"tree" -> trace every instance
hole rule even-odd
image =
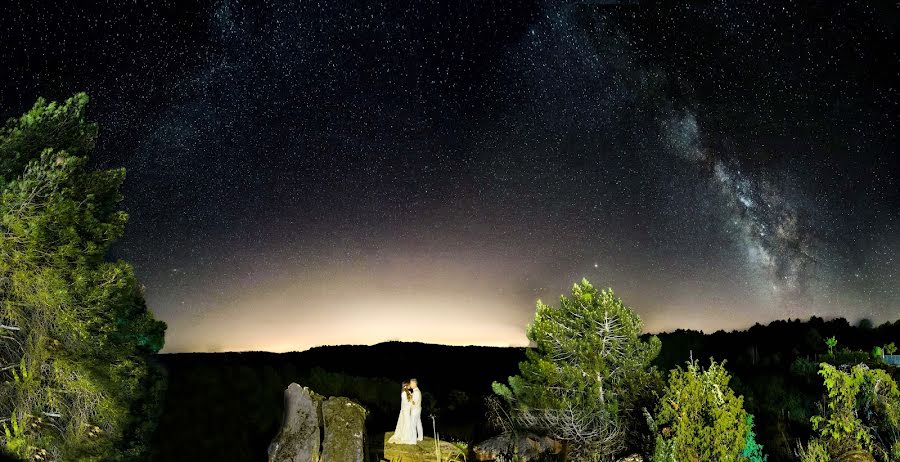
[[[123,169],[90,171],[86,166],[98,129],[84,118],[87,96],[80,93],[60,104],[39,99],[32,109],[19,118],[10,120],[0,131],[0,305],[2,381],[0,408],[5,449],[18,457],[46,461],[140,460],[149,448],[145,445],[153,430],[163,384],[161,371],[149,358],[163,347],[165,324],[154,319],[145,304],[141,288],[129,263],[105,259],[110,245],[122,235],[127,216],[119,207]]]
[[[897,348],[894,342],[891,342],[884,346],[884,351],[889,355],[893,355],[897,352]]]
[[[812,428],[819,434],[815,444],[826,448],[832,457],[838,457],[850,451],[863,450],[872,452],[879,460],[887,461],[900,459],[900,390],[889,374],[881,369],[870,369],[864,364],[855,365],[847,372],[826,363],[822,363],[819,373],[822,377],[827,391],[827,399],[822,414],[811,418]]]
[[[636,402],[644,398],[655,371],[649,365],[659,352],[661,343],[655,336],[645,341],[640,339],[642,323],[639,317],[609,290],[598,291],[585,279],[579,284],[574,284],[569,297],[561,296],[559,308],[538,302],[534,322],[528,327],[527,336],[536,346],[526,351],[527,359],[519,364],[520,374],[509,378],[508,385],[494,383],[494,390],[509,406],[509,418],[513,427],[546,433],[567,443],[573,460],[593,460],[607,457],[623,450],[625,433],[641,411]]]
[[[829,355],[833,355],[833,351],[835,347],[836,347],[838,342],[837,343],[836,337],[832,336],[833,337],[830,337],[825,340],[826,346],[827,346],[829,351]]]
[[[657,433],[656,446],[652,460],[656,462],[682,461],[719,462],[746,461],[750,455],[743,455],[743,451],[757,452],[755,447],[747,447],[748,436],[752,437],[751,430],[752,420],[743,407],[743,398],[735,394],[729,386],[730,376],[722,364],[711,360],[708,368],[703,371],[696,361],[689,362],[686,369],[677,368],[671,371],[668,385],[653,417],[647,416]]]

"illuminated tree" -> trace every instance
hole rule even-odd
[[[686,370],[679,368],[671,371],[668,385],[654,415],[648,419],[658,432],[653,462],[688,461],[730,462],[752,460],[750,456],[760,456],[761,447],[756,449],[752,432],[752,420],[743,408],[743,398],[735,394],[729,386],[730,376],[721,364],[711,360],[709,367],[704,371],[695,361],[688,363]],[[748,436],[753,444],[748,447]]]
[[[814,444],[826,448],[833,458],[851,451],[862,450],[871,452],[880,460],[885,462],[900,460],[900,392],[897,385],[888,373],[879,369],[870,369],[862,363],[854,366],[848,371],[840,370],[829,364],[822,363],[819,373],[822,377],[827,391],[827,399],[822,415],[812,416],[811,421],[813,428],[819,435]]]
[[[154,427],[154,414],[162,385],[160,372],[148,359],[162,347],[165,325],[154,319],[145,305],[142,290],[129,263],[105,260],[110,245],[122,235],[127,216],[119,207],[123,170],[90,170],[85,166],[97,133],[97,127],[84,119],[87,96],[81,93],[61,104],[39,100],[31,110],[0,129],[0,334],[2,440],[6,450],[25,459],[47,461],[92,461],[139,460],[147,450],[146,441]]]
[[[837,343],[836,337],[832,336],[833,337],[828,338],[825,340],[826,346],[827,346],[829,351],[829,355],[833,355],[833,351],[835,347],[836,347],[838,342]]]
[[[590,460],[615,454],[624,447],[626,433],[641,409],[637,401],[646,395],[656,371],[648,366],[660,351],[660,342],[655,336],[646,341],[640,339],[642,323],[639,317],[609,290],[597,291],[587,280],[575,284],[569,297],[561,296],[559,308],[538,302],[534,321],[526,333],[536,347],[527,351],[527,360],[519,364],[520,374],[509,378],[508,385],[494,383],[494,391],[506,401],[510,409],[509,415],[514,427],[539,431],[553,436],[567,443],[573,460]]]

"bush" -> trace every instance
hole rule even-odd
[[[767,456],[763,454],[763,446],[756,441],[756,434],[754,430],[754,416],[748,413],[747,418],[747,424],[748,428],[745,437],[744,447],[740,455],[750,462],[766,462],[768,458]]]
[[[889,374],[879,369],[870,369],[862,363],[854,366],[848,371],[842,371],[827,363],[822,363],[819,374],[823,377],[827,393],[827,400],[822,414],[811,418],[813,429],[818,432],[818,440],[833,457],[854,450],[863,450],[871,452],[880,460],[895,460],[900,446],[900,390]]]
[[[812,440],[806,447],[799,445],[796,455],[800,462],[831,462],[831,458],[824,444],[816,440]]]
[[[753,437],[751,430],[752,420],[743,408],[743,398],[735,394],[728,384],[730,377],[723,365],[712,360],[705,371],[695,362],[689,362],[686,371],[679,368],[671,371],[668,386],[658,406],[655,416],[648,419],[657,432],[656,445],[652,462],[687,461],[714,461],[725,462],[747,460],[741,452],[748,447],[746,443],[748,436]]]

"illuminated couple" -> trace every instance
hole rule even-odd
[[[415,444],[424,438],[421,418],[422,402],[422,394],[418,387],[417,379],[411,379],[402,383],[400,413],[394,434],[387,442],[394,444]]]

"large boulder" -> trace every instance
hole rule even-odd
[[[516,453],[525,462],[537,462],[552,461],[558,459],[563,450],[562,444],[552,438],[530,434],[522,434],[515,437],[509,434],[503,434],[478,444],[473,448],[474,460],[480,462],[494,461]]]
[[[321,436],[320,431],[320,399],[306,387],[302,387],[292,382],[284,392],[284,411],[281,429],[268,448],[268,462],[319,462]]]
[[[332,397],[323,403],[322,410],[324,422],[325,436],[323,446],[322,462],[366,462],[366,441],[365,422],[367,412],[365,408],[347,398],[341,397]]]

